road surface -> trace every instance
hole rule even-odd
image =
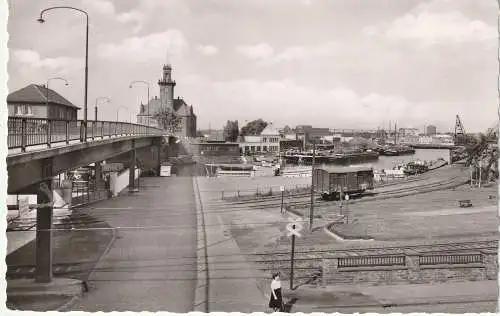
[[[97,203],[85,209],[97,218],[106,221],[110,226],[115,228],[116,238],[109,250],[102,258],[89,278],[90,291],[65,310],[79,310],[91,312],[132,311],[163,311],[185,313],[193,310],[196,281],[196,210],[191,177],[175,177],[169,178],[141,178],[140,192]]]

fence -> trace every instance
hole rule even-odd
[[[259,186],[252,189],[238,190],[231,191],[221,190],[221,199],[224,200],[240,200],[238,199],[247,200],[258,199],[264,197],[281,196],[280,186]],[[284,194],[284,197],[289,198],[293,197],[293,195],[297,195],[310,193],[311,187],[310,185],[297,185],[293,186],[285,186],[283,194]]]
[[[64,120],[16,117],[8,117],[8,149],[20,148],[24,152],[28,146],[45,145],[50,146],[55,143],[65,142],[67,145],[71,141],[77,140],[81,142],[85,142],[85,125],[83,120]],[[164,131],[158,128],[130,123],[105,121],[87,121],[87,137],[92,139],[116,136],[135,135],[162,135]]]
[[[103,180],[98,183],[94,181],[90,182],[85,182],[85,185],[74,185],[72,189],[72,195],[73,193],[72,201],[72,205],[79,205],[108,198],[109,192],[105,187]]]
[[[427,255],[419,257],[419,265],[428,265],[449,264],[461,264],[478,263],[482,263],[482,258],[481,254],[441,254],[439,255]]]
[[[419,283],[461,281],[475,281],[496,279],[498,273],[497,250],[483,249],[468,253],[440,254],[417,253],[413,251],[403,254],[352,256],[322,259],[322,285],[344,283],[363,283],[372,285],[410,283]]]
[[[399,265],[404,266],[406,263],[405,256],[364,256],[360,257],[354,257],[338,258],[338,268],[359,267],[382,266],[395,266]]]

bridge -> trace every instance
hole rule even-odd
[[[153,158],[159,174],[161,159],[161,148],[164,138],[169,136],[164,130],[153,127],[129,123],[104,121],[87,121],[87,131],[83,120],[60,120],[18,117],[8,117],[8,151],[7,160],[8,182],[7,194],[32,194],[37,196],[37,205],[32,205],[31,208],[37,208],[36,278],[37,282],[48,283],[52,278],[52,220],[53,214],[52,179],[61,173],[94,163],[96,164],[96,177],[102,177],[102,170],[98,170],[101,162],[119,156],[128,156],[128,164],[129,170],[136,170],[137,152],[144,149],[155,148]],[[135,172],[129,172],[129,189],[134,187]]]
[[[130,151],[132,159],[138,149],[155,146],[161,146],[163,137],[168,136],[165,131],[154,127],[122,122],[100,121],[88,121],[87,139],[83,139],[85,134],[83,121],[51,120],[43,119],[8,117],[8,145],[7,168],[9,176],[8,183],[8,194],[33,193],[32,187],[63,172],[121,155]]]

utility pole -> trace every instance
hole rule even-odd
[[[281,214],[284,214],[283,208],[284,200],[284,190],[285,190],[284,186],[280,186],[281,196]]]
[[[311,188],[310,197],[311,201],[310,206],[310,230],[312,233],[313,226],[313,222],[314,202],[314,176],[315,156],[315,151],[316,149],[315,140],[313,137],[313,152],[312,161],[311,180]]]
[[[481,184],[482,180],[481,175],[482,177],[482,162],[480,159],[479,164],[479,176],[478,187],[481,188]]]
[[[294,269],[294,263],[295,245],[295,234],[292,234],[292,243],[291,248],[292,246],[291,253],[291,264],[290,281],[290,290],[293,290]],[[292,229],[295,230],[295,225],[292,225]]]

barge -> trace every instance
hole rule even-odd
[[[380,155],[387,156],[391,156],[410,155],[415,154],[415,149],[405,146],[394,146],[396,147],[380,148],[378,151]]]
[[[378,160],[379,156],[378,152],[372,151],[364,151],[366,152],[334,153],[317,153],[315,157],[315,164],[334,164],[347,165],[361,163]],[[282,158],[286,164],[308,165],[312,165],[312,161],[313,155],[310,153],[285,153]]]

